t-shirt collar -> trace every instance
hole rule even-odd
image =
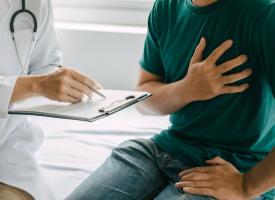
[[[211,12],[215,10],[219,7],[223,5],[226,1],[227,0],[219,0],[216,2],[207,6],[199,7],[193,4],[192,0],[186,0],[186,3],[188,7],[191,11],[196,13],[199,14],[205,14]]]

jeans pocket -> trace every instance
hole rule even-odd
[[[159,163],[160,167],[165,168],[177,165],[178,163],[176,162],[178,162],[170,153],[166,152],[162,151],[164,152],[161,152],[158,156]]]
[[[161,160],[160,166],[165,169],[165,168],[178,170],[182,171],[180,170],[185,170],[191,167],[186,166],[183,161],[179,160],[181,159],[176,158],[172,155],[169,153],[165,152],[160,155],[160,162]]]

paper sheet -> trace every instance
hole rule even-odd
[[[10,109],[10,111],[14,112],[23,112],[46,113],[48,114],[70,116],[80,118],[89,118],[91,119],[99,115],[99,109],[107,107],[114,105],[122,101],[127,97],[133,95],[137,97],[147,93],[141,92],[126,91],[104,90],[99,91],[106,95],[106,100],[96,94],[90,99],[87,98],[80,102],[75,104],[63,103],[49,100],[45,98],[40,97],[32,98],[14,105]]]

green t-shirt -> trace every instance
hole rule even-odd
[[[192,4],[192,0],[157,0],[149,18],[149,26],[143,56],[140,63],[143,69],[161,77],[168,83],[175,82],[184,78],[187,72],[190,60],[202,36],[207,39],[207,47],[205,53],[205,58],[224,41],[230,39],[234,39],[234,46],[220,58],[217,64],[230,60],[242,54],[246,54],[249,58],[248,62],[229,73],[239,72],[246,68],[251,67],[254,73],[251,77],[238,82],[238,84],[246,82],[250,84],[250,88],[245,92],[238,94],[223,95],[207,101],[200,101],[194,102],[174,113],[170,116],[171,127],[152,138],[160,147],[186,162],[186,165],[191,167],[204,165],[205,160],[218,156],[222,157],[233,164],[242,172],[246,172],[254,166],[270,152],[275,145],[275,0],[220,0],[216,3],[205,7],[197,7]]]

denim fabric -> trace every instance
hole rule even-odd
[[[159,148],[152,140],[142,139],[135,140],[131,140],[123,143],[118,147],[113,150],[111,156],[106,160],[104,164],[100,167],[77,188],[66,200],[153,200],[214,200],[210,197],[193,195],[187,194],[175,188],[174,183],[179,180],[178,173],[184,169],[188,169],[189,167],[185,166],[183,162],[175,158],[168,153]]]

